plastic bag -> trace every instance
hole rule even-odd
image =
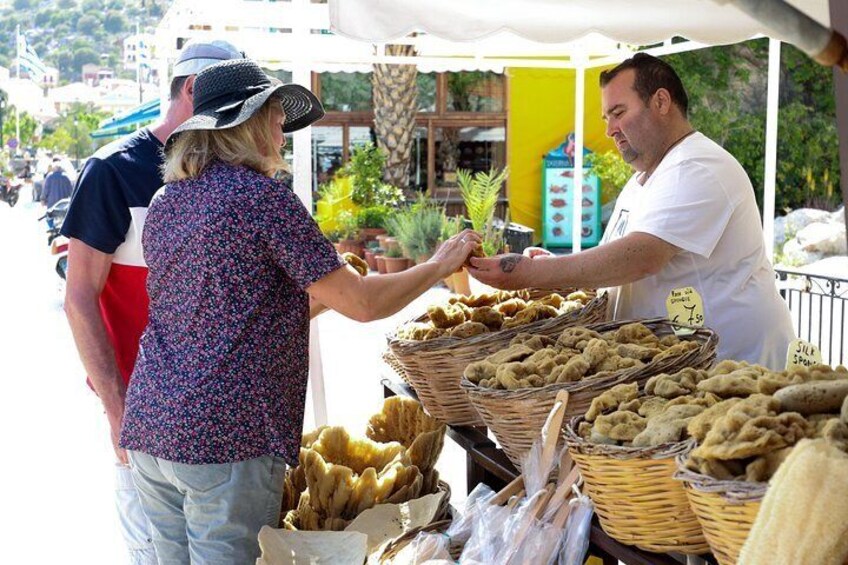
[[[559,553],[559,565],[582,565],[585,561],[590,539],[590,530],[592,517],[594,513],[594,507],[589,497],[579,493],[575,486],[576,497],[569,501],[571,508],[564,530],[565,538]]]
[[[499,558],[504,546],[503,536],[506,522],[510,517],[511,509],[506,506],[492,506],[485,503],[481,505],[483,511],[475,512],[472,522],[472,532],[461,554],[460,563],[472,563],[477,562],[491,564],[503,562]]]
[[[446,535],[451,539],[463,544],[467,542],[472,532],[475,513],[482,513],[488,505],[490,500],[495,496],[495,492],[488,486],[480,482],[469,494],[465,502],[463,509],[455,519],[446,531]]]
[[[401,550],[393,560],[396,565],[420,565],[433,560],[443,560],[452,561],[449,551],[450,539],[444,534],[438,534],[421,532],[405,547]]]

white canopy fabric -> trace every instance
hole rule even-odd
[[[637,45],[650,45],[677,36],[707,44],[724,44],[738,42],[760,34],[783,39],[739,9],[719,0],[428,0],[330,0],[331,29],[337,34],[355,39],[377,42],[394,40],[415,32],[423,32],[454,41],[474,41],[504,32],[542,43],[562,43],[580,39],[594,32],[619,42]],[[828,0],[788,0],[791,4],[824,25],[829,26]]]

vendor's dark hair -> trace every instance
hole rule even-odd
[[[179,96],[181,91],[189,76],[181,76],[179,77],[174,77],[171,82],[170,87],[170,100],[176,100]]]
[[[638,53],[615,67],[600,74],[600,86],[604,87],[624,70],[631,69],[635,71],[634,89],[646,104],[658,89],[665,88],[670,94],[673,103],[677,105],[685,117],[688,112],[688,97],[682,82],[672,66],[660,59],[644,53]]]

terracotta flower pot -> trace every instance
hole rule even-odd
[[[384,232],[383,234],[376,235],[376,239],[379,244],[380,248],[386,249],[386,242],[389,238],[388,234]]]
[[[385,264],[387,273],[394,273],[401,272],[409,268],[409,260],[404,257],[395,258],[397,257],[384,257]]]
[[[385,239],[384,243],[385,244],[381,246],[387,251],[394,248],[401,249],[400,245],[396,237],[390,236]]]
[[[359,234],[359,238],[366,241],[373,241],[377,240],[378,236],[381,235],[386,234],[386,230],[382,228],[361,228]]]
[[[348,252],[356,254],[360,257],[364,258],[364,250],[365,248],[363,240],[353,240],[347,239],[345,240],[340,240],[337,248],[340,253],[344,253]]]
[[[377,258],[377,254],[367,248],[365,251],[365,259],[369,266],[369,270],[378,271]]]
[[[454,273],[443,280],[450,291],[456,294],[471,295],[469,277],[467,270],[463,268],[458,272]]]
[[[379,274],[386,274],[387,270],[386,271],[386,266],[385,257],[382,255],[378,255],[375,257],[377,266],[377,270]]]

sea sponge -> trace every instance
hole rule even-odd
[[[693,393],[697,390],[697,384],[708,377],[707,371],[690,368],[685,368],[673,374],[661,374],[651,377],[645,385],[645,393],[649,395],[654,395],[669,399]]]
[[[595,431],[602,435],[618,441],[631,441],[646,429],[648,421],[644,418],[635,413],[627,411],[617,411],[607,415],[598,415],[593,422]]]
[[[354,253],[347,252],[342,255],[342,258],[361,276],[367,276],[369,269],[368,264],[364,260]]]
[[[503,324],[504,320],[504,315],[488,306],[484,306],[473,309],[471,316],[471,321],[481,323],[488,327],[490,330],[495,331],[499,330]]]
[[[601,394],[593,399],[589,409],[586,413],[585,418],[587,421],[592,422],[600,415],[611,408],[616,408],[623,402],[627,402],[637,398],[639,393],[638,383],[620,384]]]
[[[448,329],[460,325],[466,321],[466,316],[464,311],[459,306],[455,305],[447,306],[433,305],[428,308],[429,319],[436,328]]]
[[[489,329],[484,324],[471,321],[464,322],[449,330],[448,335],[451,337],[463,339],[490,332]]]

